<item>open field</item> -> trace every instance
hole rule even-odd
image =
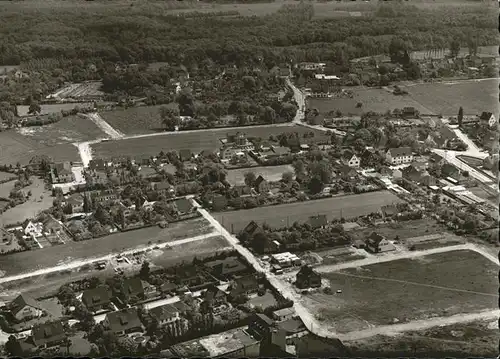
[[[41,110],[40,115],[46,115],[54,113],[61,113],[62,110],[66,111],[70,111],[76,107],[82,108],[91,106],[91,103],[61,103],[57,104],[40,104]],[[18,116],[28,116],[29,107],[28,105],[17,105]]]
[[[55,161],[80,161],[80,157],[77,148],[70,144],[66,144],[51,146],[47,146],[13,131],[0,132],[0,164],[10,164],[14,165],[18,162],[24,165],[28,164],[30,159],[36,155],[46,155],[50,157]]]
[[[218,213],[213,213],[214,217],[228,230],[236,233],[243,229],[252,219],[260,224],[266,223],[273,227],[283,227],[289,225],[291,226],[295,221],[304,222],[311,216],[326,213],[328,220],[341,217],[348,218],[379,211],[381,206],[402,201],[400,199],[388,191],[380,191],[368,193],[329,198],[310,201],[257,208],[252,209]]]
[[[162,107],[179,108],[175,102],[167,105],[150,106],[134,107],[126,109],[116,109],[112,111],[105,111],[100,113],[100,116],[110,125],[117,130],[127,135],[152,133],[164,130],[164,127],[158,110]]]
[[[409,96],[397,96],[384,89],[355,87],[357,88],[349,88],[354,94],[354,98],[329,99],[311,98],[307,99],[307,107],[316,109],[325,114],[331,111],[339,110],[345,115],[359,115],[368,111],[373,111],[379,113],[384,113],[389,110],[400,109],[407,106],[414,107],[422,113],[430,113],[428,109],[424,107],[414,100]],[[362,108],[355,108],[358,101],[363,104]]]
[[[16,206],[8,210],[0,215],[0,224],[8,225],[16,223],[25,219],[34,217],[40,212],[53,206],[53,199],[51,196],[51,191],[46,190],[44,181],[41,179],[36,177],[32,177],[33,184],[22,189],[26,193],[31,190],[33,196],[24,203]],[[15,182],[11,181],[0,185],[0,196],[7,197]],[[4,195],[6,191],[7,195]]]
[[[395,337],[387,336],[377,336],[347,343],[352,357],[398,357],[475,357],[492,358],[498,356],[498,321],[480,321],[436,327],[430,329],[403,333]]]
[[[77,116],[70,116],[63,118],[57,122],[52,124],[41,126],[25,127],[18,130],[19,133],[24,136],[34,140],[44,145],[51,146],[70,143],[87,141],[107,137],[107,135],[88,118]]]
[[[1,172],[0,170],[0,181],[8,180],[12,178],[16,178],[18,177],[14,174],[6,172]]]
[[[498,113],[500,108],[498,100],[498,95],[499,81],[495,79],[487,80],[472,80],[426,84],[419,84],[404,86],[409,93],[408,97],[437,114],[450,115],[456,116],[458,112],[458,107],[462,106],[465,114],[480,114],[484,111]]]
[[[497,309],[498,267],[478,253],[470,251],[452,251],[443,253],[429,255],[415,259],[404,259],[328,273],[323,276],[329,280],[333,291],[341,289],[342,294],[328,295],[322,293],[314,294],[305,297],[308,306],[330,325],[333,331],[344,333],[376,326],[410,322],[435,316],[450,316],[455,314],[477,312],[486,309]]]
[[[53,97],[57,97],[62,99],[66,98],[70,98],[77,99],[86,96],[103,96],[104,94],[100,89],[102,85],[102,81],[87,81],[89,82],[71,84],[62,88],[51,94]]]
[[[116,156],[134,156],[138,154],[149,156],[155,156],[161,151],[188,149],[196,153],[205,150],[217,150],[222,146],[220,139],[225,138],[227,133],[237,133],[235,129],[230,130],[226,129],[208,130],[186,132],[175,132],[157,136],[144,137],[97,143],[91,146],[94,157],[108,158]],[[270,135],[278,135],[282,133],[287,133],[296,132],[302,134],[311,132],[315,133],[315,137],[307,140],[318,141],[326,141],[330,138],[323,132],[299,126],[270,126],[266,127],[258,126],[241,128],[240,132],[244,133],[249,137],[261,137],[267,140]]]
[[[119,253],[125,250],[148,244],[149,242],[154,243],[167,242],[192,237],[197,235],[209,233],[212,229],[206,220],[199,218],[171,224],[169,228],[162,229],[157,226],[126,232],[118,233],[100,238],[78,242],[71,242],[55,247],[49,247],[36,250],[12,254],[0,257],[0,268],[5,272],[4,275],[15,275],[47,267],[58,265],[79,259],[97,257],[112,253]]]
[[[103,280],[116,274],[110,264],[105,270],[96,270],[94,266],[85,266],[69,271],[64,271],[28,278],[21,280],[5,283],[0,286],[0,300],[5,301],[9,301],[15,298],[21,291],[34,297],[47,296],[56,293],[61,286],[69,282],[91,277],[98,277]],[[161,255],[148,260],[155,265],[171,266],[183,261],[191,261],[195,256],[199,258],[212,255],[218,250],[229,249],[229,244],[221,237],[215,236],[203,240],[177,245],[168,250],[163,250]]]
[[[226,178],[228,182],[232,185],[239,185],[244,184],[244,177],[245,173],[249,172],[253,172],[257,177],[261,175],[268,181],[277,181],[281,180],[283,173],[288,172],[294,172],[292,165],[279,165],[281,166],[263,167],[259,167],[229,170]]]

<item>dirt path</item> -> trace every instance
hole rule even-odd
[[[119,131],[115,129],[110,125],[96,112],[97,113],[90,113],[86,115],[83,115],[91,120],[105,133],[112,139],[119,139],[124,137],[124,134]]]
[[[362,339],[378,335],[396,335],[403,332],[424,330],[432,327],[450,325],[469,322],[479,320],[486,320],[497,319],[500,315],[500,309],[496,309],[492,310],[466,314],[459,314],[447,317],[436,317],[431,319],[419,320],[408,323],[382,326],[362,330],[340,335],[339,338],[342,342]]]

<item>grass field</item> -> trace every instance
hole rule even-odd
[[[205,233],[209,233],[212,229],[206,220],[198,218],[173,224],[169,228],[163,229],[156,226],[138,230],[114,234],[104,237],[96,239],[78,242],[71,242],[55,247],[49,247],[32,251],[12,254],[0,257],[0,269],[6,272],[6,275],[14,275],[52,266],[79,259],[97,257],[112,253],[118,253],[124,250],[147,244],[150,242],[166,242],[191,237]]]
[[[89,119],[77,116],[70,116],[62,119],[58,122],[49,125],[41,126],[26,127],[19,129],[20,134],[36,141],[44,145],[53,146],[60,144],[64,144],[78,142],[82,142],[107,137],[107,135]]]
[[[249,172],[253,172],[257,177],[261,175],[268,181],[277,181],[281,180],[283,173],[288,172],[294,172],[292,165],[280,165],[282,166],[262,167],[246,168],[242,169],[228,170],[226,180],[232,185],[239,185],[244,184],[244,177],[245,173]]]
[[[89,107],[92,103],[63,103],[59,104],[44,104],[40,105],[41,109],[40,115],[47,115],[53,113],[58,113],[60,114],[62,110],[69,111],[77,107],[83,108],[84,107]],[[18,116],[28,116],[29,107],[28,105],[17,105]]]
[[[150,156],[156,155],[161,151],[188,149],[196,153],[206,149],[209,150],[217,150],[222,146],[220,139],[225,138],[227,133],[236,133],[236,130],[219,129],[215,130],[210,130],[189,132],[185,133],[179,132],[162,135],[104,142],[92,145],[93,156],[96,157],[108,158],[116,156],[134,156],[138,154]],[[267,140],[270,135],[278,135],[282,133],[297,132],[301,135],[312,131],[309,128],[297,126],[283,126],[267,127],[258,126],[241,128],[240,132],[244,133],[249,137],[261,137]],[[330,139],[324,132],[312,130],[315,134],[314,138],[307,140],[318,141],[326,141]]]
[[[479,114],[484,111],[498,113],[499,109],[498,100],[498,80],[464,80],[464,81],[433,83],[408,84],[401,87],[406,89],[409,94],[404,96],[397,96],[385,89],[356,87],[351,89],[354,93],[354,98],[334,99],[321,99],[311,98],[307,100],[307,108],[316,108],[323,113],[339,110],[344,114],[358,115],[364,112],[373,111],[384,114],[387,110],[394,110],[395,108],[414,107],[422,114],[432,114],[455,115],[458,111],[458,107],[462,106],[465,114]],[[362,108],[355,108],[358,101],[363,104]]]
[[[434,234],[443,232],[446,229],[431,219],[420,219],[418,220],[412,220],[399,223],[386,223],[373,228],[354,230],[349,233],[357,239],[363,239],[372,232],[375,231],[392,241],[397,235],[402,240],[409,238]]]
[[[92,266],[84,266],[72,271],[64,271],[41,276],[33,277],[17,281],[5,283],[0,286],[0,300],[9,301],[15,298],[21,291],[34,297],[46,296],[56,293],[60,286],[69,282],[95,276],[104,279],[116,275],[111,265],[104,270],[97,270]],[[183,261],[191,261],[195,256],[199,258],[207,256],[213,255],[216,250],[231,249],[225,238],[215,236],[204,240],[174,246],[169,250],[164,250],[160,256],[150,259],[153,264],[167,266],[171,266]]]
[[[306,297],[309,307],[330,325],[332,330],[343,333],[366,328],[370,326],[385,325],[429,318],[433,316],[449,316],[454,314],[476,312],[481,310],[497,308],[498,283],[497,279],[498,267],[476,252],[468,251],[453,251],[412,259],[403,259],[325,274],[334,291],[341,289],[342,293],[338,295],[314,294]]]
[[[179,108],[175,102],[167,105],[136,107],[125,109],[118,109],[111,111],[105,111],[100,113],[102,118],[115,129],[127,135],[153,133],[164,129],[159,113],[159,109],[164,106],[174,108]]]
[[[244,210],[219,213],[215,213],[214,216],[222,225],[230,231],[236,233],[243,229],[252,219],[260,224],[266,223],[273,227],[283,227],[289,225],[291,226],[295,221],[304,222],[308,220],[309,216],[321,214],[326,214],[329,220],[341,217],[348,218],[379,211],[381,206],[401,201],[398,197],[387,191],[375,192],[316,200],[306,202],[302,202]]]
[[[475,357],[492,358],[498,356],[498,321],[491,322],[485,321],[476,321],[467,323],[442,326],[426,330],[407,332],[397,336],[377,336],[347,343],[352,357],[421,357],[435,358],[454,357]]]
[[[46,155],[50,157],[55,161],[80,161],[80,157],[77,148],[70,144],[65,144],[52,146],[48,146],[13,131],[0,132],[0,164],[10,164],[14,165],[18,162],[24,165],[28,164],[30,159],[36,155]]]
[[[480,114],[484,111],[499,113],[499,108],[498,93],[499,81],[495,79],[483,80],[476,81],[472,80],[429,84],[420,84],[405,86],[411,98],[418,103],[437,114],[450,115],[457,115],[459,106],[462,106],[465,114]]]
[[[7,179],[13,178],[17,178],[17,176],[16,175],[11,173],[5,172],[0,171],[0,181],[9,180]]]

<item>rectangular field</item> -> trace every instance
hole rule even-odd
[[[437,114],[442,114],[445,116],[456,116],[458,112],[458,108],[462,106],[465,114],[481,114],[484,110],[498,115],[500,108],[498,98],[499,81],[496,79],[486,79],[484,80],[469,80],[428,84],[419,84],[404,86],[409,93],[409,97],[422,106]]]
[[[498,284],[498,267],[480,254],[472,251],[452,251],[413,259],[405,259],[376,264],[329,273],[324,276],[330,281],[332,291],[343,290],[340,294],[329,295],[320,293],[310,295],[304,298],[313,313],[318,313],[326,321],[333,331],[344,333],[375,326],[409,322],[415,320],[473,312],[497,308]]]
[[[232,185],[239,185],[244,184],[244,175],[248,172],[253,172],[257,177],[261,174],[265,180],[270,181],[277,181],[281,180],[283,173],[288,172],[294,172],[292,165],[279,165],[281,166],[257,167],[240,169],[228,170],[226,180]]]
[[[266,223],[273,227],[283,227],[289,225],[291,226],[295,221],[303,222],[307,221],[310,216],[326,213],[328,220],[341,217],[348,218],[379,211],[381,206],[399,202],[402,201],[397,197],[388,191],[375,192],[338,197],[302,202],[257,208],[246,210],[233,211],[229,212],[215,213],[214,216],[227,230],[237,233],[253,220],[260,224]]]
[[[41,126],[26,127],[19,129],[19,133],[24,136],[34,140],[44,145],[53,146],[60,144],[64,144],[78,142],[82,142],[102,138],[106,138],[107,136],[93,121],[87,118],[76,116],[68,116],[53,124]]]
[[[62,103],[60,104],[44,104],[40,105],[41,109],[40,115],[46,115],[54,113],[61,113],[62,110],[66,111],[70,111],[76,107],[82,108],[91,106],[91,103]],[[27,105],[17,105],[18,116],[28,116],[29,106]]]
[[[159,135],[135,138],[116,141],[102,142],[91,146],[94,158],[110,158],[116,156],[134,156],[139,155],[155,156],[161,151],[189,149],[195,153],[198,153],[204,150],[217,150],[222,146],[220,139],[225,138],[228,133],[234,134],[239,131],[233,129],[216,129],[212,130],[203,130],[183,133],[179,132],[167,133]],[[313,132],[315,136],[306,140],[315,142],[328,141],[329,137],[323,132],[299,126],[259,126],[255,127],[247,127],[239,129],[240,132],[244,133],[249,137],[260,137],[264,139],[268,139],[270,135],[276,136],[282,133],[288,133],[297,132],[301,136],[305,133]]]
[[[32,251],[12,254],[0,257],[0,269],[7,275],[14,275],[60,264],[84,258],[89,258],[103,256],[112,253],[119,253],[125,250],[150,243],[167,242],[191,237],[210,232],[212,229],[206,220],[200,218],[172,224],[169,228],[163,229],[156,226],[138,230],[114,234],[96,239],[78,242],[71,242],[55,247],[48,247]]]
[[[10,164],[14,165],[18,162],[25,166],[34,155],[46,155],[50,157],[55,161],[79,161],[80,159],[77,148],[70,143],[51,146],[44,145],[11,130],[9,131],[0,132],[0,163],[9,165]]]
[[[153,133],[165,130],[160,117],[159,109],[164,106],[172,108],[178,108],[176,102],[166,105],[136,107],[125,109],[116,109],[112,111],[105,111],[100,113],[100,116],[115,129],[127,135]]]

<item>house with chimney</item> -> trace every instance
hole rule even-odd
[[[265,193],[269,192],[270,188],[270,185],[268,181],[264,179],[262,175],[259,175],[255,181],[254,187],[258,193]]]
[[[62,162],[56,163],[51,165],[51,180],[53,184],[73,182],[75,179],[70,162],[66,161],[67,162]]]
[[[314,288],[321,287],[321,275],[317,272],[309,265],[304,265],[306,266],[302,266],[296,276],[296,280],[295,284],[299,289]]]
[[[95,288],[85,290],[82,295],[82,302],[85,306],[90,312],[96,312],[107,308],[111,303],[111,294],[107,287],[100,286]]]
[[[493,127],[497,122],[497,120],[494,114],[490,112],[482,112],[482,113],[479,118],[481,122],[486,123],[487,123],[489,127]]]
[[[343,164],[348,166],[352,168],[358,168],[360,165],[360,158],[353,153],[352,151],[346,150],[342,153],[342,158],[341,160]]]
[[[7,306],[8,311],[16,321],[20,322],[29,320],[34,318],[38,318],[44,315],[44,310],[38,301],[31,297],[25,294],[20,294],[11,302]]]
[[[366,249],[373,253],[382,253],[395,250],[396,249],[394,245],[390,242],[383,236],[376,233],[377,232],[372,232],[370,236],[367,239],[365,243],[366,243]]]
[[[55,321],[51,322],[47,322],[37,325],[33,326],[31,332],[31,336],[27,338],[24,342],[24,347],[31,349],[30,351],[34,351],[44,349],[52,348],[57,346],[64,345],[67,341],[67,335],[62,322],[60,321]]]
[[[112,312],[107,314],[103,322],[104,328],[108,331],[110,331],[116,335],[123,335],[134,332],[144,332],[144,327],[138,315],[136,308],[128,308],[123,310],[119,311]]]
[[[179,311],[176,307],[171,304],[167,304],[150,309],[149,312],[150,316],[158,321],[159,326],[162,327],[168,325],[177,321],[181,319]]]

